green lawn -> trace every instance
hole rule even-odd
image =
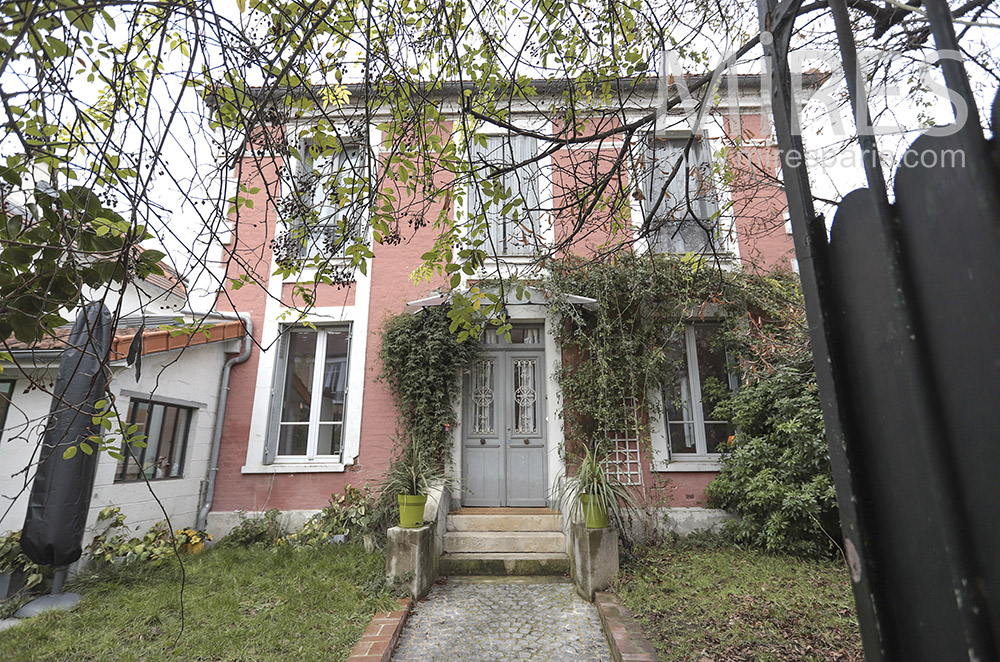
[[[176,563],[158,568],[140,568],[130,573],[106,572],[100,577],[84,578],[68,588],[84,593],[84,600],[73,612],[47,614],[0,633],[0,659],[6,662],[54,660],[63,661],[199,660],[214,661],[313,660],[332,662],[345,659],[375,611],[391,609],[394,604],[384,581],[384,558],[380,553],[368,554],[355,545],[329,545],[314,549],[252,549],[214,548],[195,556],[184,556],[187,578],[183,594],[184,624],[181,631],[180,571]]]
[[[633,612],[664,662],[786,662],[790,661],[863,662],[863,657],[848,574],[842,563],[807,561],[712,545],[677,542],[638,551],[636,558],[623,565],[622,579],[615,588],[625,605]]]

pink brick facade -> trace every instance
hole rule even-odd
[[[276,233],[276,211],[270,200],[278,199],[278,164],[246,157],[236,173],[240,182],[261,189],[251,196],[254,207],[241,209],[227,253],[231,255],[227,269],[228,280],[250,275],[261,286],[227,287],[217,306],[220,311],[250,313],[257,343],[247,361],[233,367],[228,407],[225,414],[213,514],[276,508],[285,511],[308,511],[324,507],[332,494],[342,491],[347,484],[377,483],[390,460],[396,426],[396,411],[385,385],[377,380],[380,369],[378,354],[381,325],[388,317],[403,312],[407,303],[427,296],[443,282],[413,282],[410,275],[436,237],[434,228],[403,228],[403,241],[395,245],[376,244],[367,277],[345,287],[319,286],[314,304],[352,329],[351,347],[365,347],[350,364],[350,376],[363,375],[363,389],[353,389],[348,397],[364,394],[349,413],[356,428],[357,445],[338,466],[270,465],[260,457],[269,432],[266,423],[271,402],[270,366],[275,362],[274,336],[277,325],[275,314],[289,304],[302,303],[292,295],[292,283],[275,281],[271,243]],[[783,229],[783,191],[774,184],[762,184],[737,177],[730,192],[735,215],[734,228],[741,260],[760,266],[787,266],[793,256],[791,238]],[[614,146],[559,151],[552,156],[552,202],[557,209],[552,238],[557,242],[573,228],[577,218],[564,194],[573,188],[567,178],[598,178],[614,170]],[[704,506],[704,488],[714,475],[712,471],[664,472],[653,470],[651,458],[643,456],[643,480],[653,501],[674,506]],[[615,239],[606,218],[589,219],[577,242],[563,252],[584,255],[601,254]],[[777,167],[776,149],[769,143],[758,116],[743,114],[739,131],[752,138],[748,153],[756,163]],[[627,212],[629,199],[617,192],[628,183],[626,172],[605,193]],[[400,205],[422,202],[399,190]],[[424,212],[429,219],[442,210],[433,206]],[[738,130],[726,117],[723,124],[729,132]],[[740,155],[730,152],[731,165],[738,165]],[[443,183],[450,175],[440,170],[435,174]]]

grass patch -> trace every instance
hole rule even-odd
[[[640,549],[625,565],[615,589],[626,606],[633,612],[663,662],[785,662],[791,660],[818,662],[864,662],[848,573],[842,563],[766,555],[762,553],[702,542],[672,542],[661,546]]]
[[[367,554],[356,545],[326,545],[315,548],[291,549],[213,548],[197,556],[184,556],[187,578],[184,593],[184,627],[181,633],[180,604],[181,571],[176,561],[157,568],[137,565],[110,568],[101,573],[80,578],[69,589],[85,594],[82,603],[70,613],[49,613],[0,633],[0,659],[6,662],[56,660],[144,661],[173,660],[236,661],[283,660],[345,660],[375,611],[390,609],[395,603],[384,578],[384,556],[379,553]]]

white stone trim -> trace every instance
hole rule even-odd
[[[348,390],[343,432],[343,452],[338,461],[289,462],[279,460],[271,464],[264,464],[276,353],[261,352],[258,363],[245,463],[240,472],[246,474],[302,473],[309,472],[341,472],[354,463],[360,452],[361,423],[363,410],[368,334],[368,322],[371,292],[370,267],[368,276],[355,269],[354,304],[350,306],[314,307],[300,322],[310,322],[317,325],[330,324],[350,324],[351,335],[348,365]],[[279,317],[287,310],[281,303],[282,288],[285,280],[272,271],[269,280],[260,345],[267,348],[275,346],[282,322]],[[376,161],[380,154],[381,132],[370,126],[369,135]]]
[[[241,474],[284,474],[330,472],[342,472],[346,471],[346,465],[342,463],[332,462],[326,462],[321,459],[307,464],[299,461],[293,462],[283,462],[279,460],[269,465],[262,465],[255,467],[245,466],[241,468]]]

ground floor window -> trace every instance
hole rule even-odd
[[[711,323],[687,324],[678,333],[675,344],[678,369],[674,380],[664,389],[667,447],[672,460],[702,457],[717,457],[734,433],[730,422],[712,419],[715,401],[710,394],[735,388],[735,381],[728,368],[726,354],[718,345],[719,325]]]
[[[320,327],[316,328],[292,327],[285,330],[279,345],[276,386],[272,412],[273,426],[272,454],[274,459],[310,459],[340,456],[342,452],[350,335],[349,329],[342,327]]]
[[[123,459],[118,462],[115,481],[121,482],[181,477],[193,410],[190,408],[157,402],[131,399],[128,413],[128,426],[136,426],[135,432],[130,438],[141,443],[123,444],[122,453]]]
[[[0,380],[0,431],[4,428],[7,414],[12,399],[15,381],[11,380]]]

